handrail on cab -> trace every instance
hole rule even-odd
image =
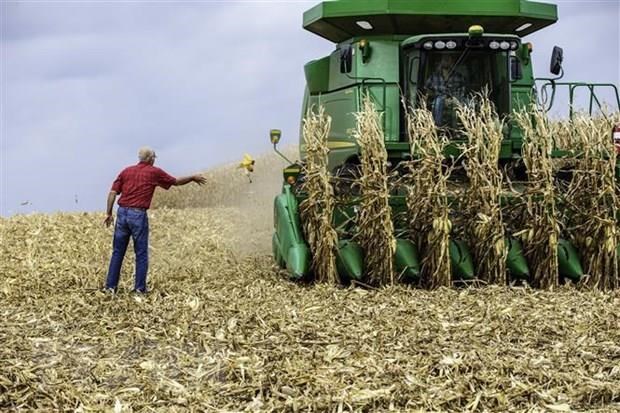
[[[595,88],[611,88],[614,92],[616,100],[616,110],[620,110],[620,94],[616,85],[611,83],[598,83],[576,82],[558,82],[554,79],[548,78],[536,78],[535,82],[542,81],[546,82],[540,88],[542,100],[537,103],[546,111],[550,110],[554,105],[557,88],[560,86],[566,86],[569,90],[569,115],[572,120],[574,113],[574,107],[575,93],[576,89],[584,87],[590,91],[589,113],[591,116],[594,109],[594,103],[596,103],[598,109],[603,109],[602,104],[596,94]],[[549,93],[548,88],[551,88],[551,93],[549,101],[547,106],[547,101],[549,97]],[[608,118],[606,114],[602,112],[604,117]]]

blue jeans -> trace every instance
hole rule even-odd
[[[149,231],[148,218],[146,211],[122,207],[118,207],[113,243],[113,250],[106,282],[106,289],[112,289],[116,291],[118,286],[122,264],[128,245],[130,237],[133,239],[134,250],[136,255],[136,264],[135,283],[134,290],[143,293],[147,292],[146,282],[148,267],[148,235]]]

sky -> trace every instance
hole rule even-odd
[[[302,29],[302,13],[319,1],[16,1],[0,1],[0,216],[20,213],[66,211],[103,211],[110,185],[122,168],[135,163],[139,146],[150,145],[158,154],[157,165],[177,177],[241,159],[246,152],[255,155],[271,151],[268,136],[269,128],[283,129],[282,144],[297,143],[304,83],[303,66],[307,61],[330,54],[335,45]],[[533,43],[536,75],[549,78],[549,60],[554,44],[564,47],[565,79],[620,83],[620,0],[558,0],[560,20],[553,26],[524,39]]]

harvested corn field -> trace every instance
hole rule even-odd
[[[7,113],[10,141],[0,166],[8,159],[10,188],[1,187],[0,238],[0,412],[548,412],[620,412],[620,244],[620,91],[614,83],[605,83],[614,56],[607,53],[617,20],[606,5],[588,7],[588,13],[567,10],[567,29],[554,31],[571,48],[553,47],[549,63],[540,60],[552,38],[528,37],[559,21],[558,6],[538,0],[363,1],[321,1],[302,14],[302,28],[332,43],[329,53],[316,57],[320,48],[293,33],[301,21],[285,10],[295,2],[200,2],[188,9],[178,2],[123,2],[128,3],[167,3],[146,11],[146,4],[123,5],[123,12],[69,5],[0,7],[3,24],[9,10],[8,47],[14,65],[8,75],[8,101],[19,103]],[[235,163],[175,179],[154,166],[158,155],[149,146],[138,149],[139,164],[123,169],[108,192],[106,213],[12,215],[14,211],[95,209],[104,189],[104,165],[120,162],[137,142],[158,145],[164,154],[160,165],[173,171],[237,159]],[[268,141],[278,155],[250,156],[240,148],[260,148],[259,135],[273,124]],[[299,148],[277,149],[284,129],[288,143],[301,106]],[[598,82],[563,80],[575,60]],[[127,254],[118,287],[119,270],[131,235],[135,254]],[[557,122],[548,116],[567,110],[568,118]],[[113,205],[120,194],[113,236]]]
[[[620,407],[620,324],[618,292],[581,291],[566,286],[552,292],[498,287],[425,291],[401,285],[377,290],[294,283],[274,267],[271,257],[259,250],[240,255],[228,234],[243,234],[255,240],[247,245],[270,243],[265,231],[272,223],[258,220],[251,226],[252,209],[213,207],[151,210],[151,266],[149,274],[151,293],[144,297],[130,294],[132,261],[129,253],[117,296],[100,293],[111,250],[111,231],[102,227],[103,214],[69,214],[18,216],[2,219],[0,311],[0,410],[46,411],[387,411],[617,411]],[[254,202],[272,195],[256,193]]]

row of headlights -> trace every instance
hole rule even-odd
[[[444,41],[439,40],[439,41],[432,42],[434,41],[428,41],[424,43],[423,47],[427,50],[436,49],[438,50],[449,49],[451,50],[456,48],[457,47],[457,43],[453,41],[444,42]]]
[[[457,48],[457,43],[454,41],[446,41],[448,42],[440,40],[436,41],[428,41],[423,44],[424,49],[429,50],[435,49],[438,50],[442,50],[446,49],[451,50]],[[489,42],[489,48],[493,50],[517,50],[520,44],[516,41],[494,41]]]
[[[492,41],[489,43],[489,47],[494,50],[500,49],[503,50],[517,50],[519,46],[519,43],[515,41],[500,41],[502,42],[496,41]]]

